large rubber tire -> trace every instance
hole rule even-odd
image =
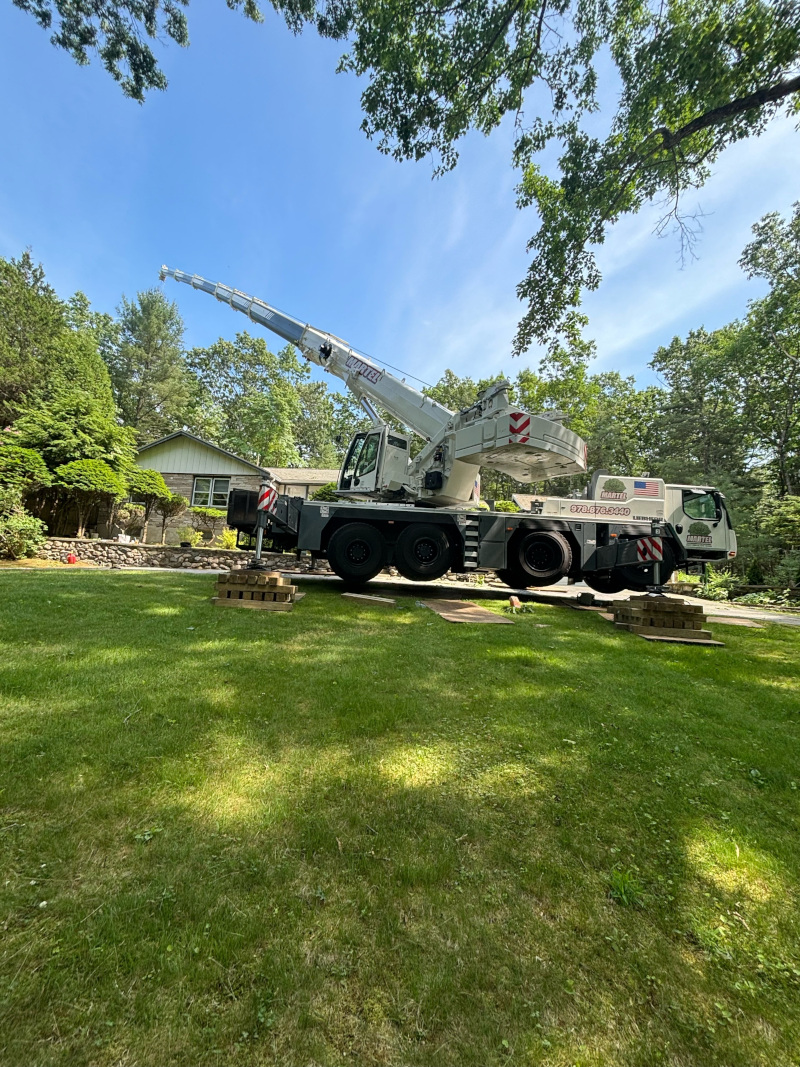
[[[568,574],[572,564],[572,551],[569,541],[562,533],[548,531],[533,531],[524,535],[519,542],[517,555],[520,567],[530,576],[529,585],[544,586],[555,584]]]
[[[394,554],[394,564],[402,576],[411,581],[431,581],[439,578],[449,570],[451,563],[451,551],[449,541],[442,527],[435,524],[413,523],[402,530],[396,542]]]
[[[618,572],[608,572],[605,574],[594,573],[581,575],[581,580],[585,582],[589,587],[600,594],[611,595],[618,593],[627,588],[625,580]]]
[[[647,567],[639,567],[631,566],[620,568],[619,573],[626,584],[625,587],[633,591],[645,591],[653,582],[653,568],[652,564]],[[660,582],[663,587],[671,578],[675,568],[675,555],[669,543],[665,540],[663,544],[663,555],[660,567]]]
[[[530,575],[526,574],[520,566],[498,569],[495,573],[500,580],[509,587],[513,589],[525,589],[534,583]]]
[[[327,549],[328,560],[333,571],[350,585],[363,585],[373,578],[385,566],[386,556],[386,546],[382,534],[373,526],[363,523],[349,523],[336,530],[331,536]]]

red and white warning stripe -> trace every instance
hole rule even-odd
[[[530,426],[530,415],[524,412],[510,412],[509,433],[511,437],[517,437],[517,443],[525,443],[530,439],[526,432]]]
[[[269,512],[274,512],[277,502],[277,493],[274,487],[270,485],[262,486],[259,496],[257,507],[258,510],[265,510]]]
[[[661,537],[650,536],[646,536],[639,539],[637,543],[637,554],[640,562],[661,562],[663,558],[663,542]]]

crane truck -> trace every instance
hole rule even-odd
[[[676,566],[695,571],[708,562],[728,560],[736,555],[736,539],[722,493],[711,486],[667,485],[661,479],[618,477],[596,471],[585,498],[533,497],[528,510],[512,513],[479,510],[480,467],[486,466],[528,483],[587,471],[587,445],[553,413],[529,414],[511,400],[508,381],[499,380],[481,392],[474,404],[454,413],[338,337],[286,314],[266,302],[228,286],[163,266],[160,274],[207,293],[296,347],[307,360],[342,380],[367,413],[373,426],[352,439],[341,467],[334,503],[277,494],[268,484],[258,493],[234,489],[229,496],[228,525],[252,534],[260,514],[275,548],[310,552],[314,558],[326,558],[334,572],[351,585],[363,585],[391,564],[408,580],[431,581],[450,571],[458,573],[494,572],[512,589],[551,585],[564,578],[583,581],[600,593],[661,588]],[[412,459],[409,436],[386,423],[383,411],[423,440],[421,449]]]

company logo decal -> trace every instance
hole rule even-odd
[[[625,485],[619,478],[612,478],[606,480],[603,484],[600,495],[601,499],[618,500],[627,500],[627,493]]]
[[[383,374],[382,370],[367,363],[352,355],[346,360],[346,366],[352,370],[357,374],[364,377],[369,381],[376,384],[382,378]]]
[[[694,522],[689,527],[687,537],[687,543],[696,544],[712,544],[713,539],[711,535],[711,530],[709,526],[702,522]]]

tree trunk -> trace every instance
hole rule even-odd
[[[78,528],[76,533],[76,537],[80,538],[84,537],[87,514],[88,514],[89,506],[78,501],[76,504],[78,515]]]

